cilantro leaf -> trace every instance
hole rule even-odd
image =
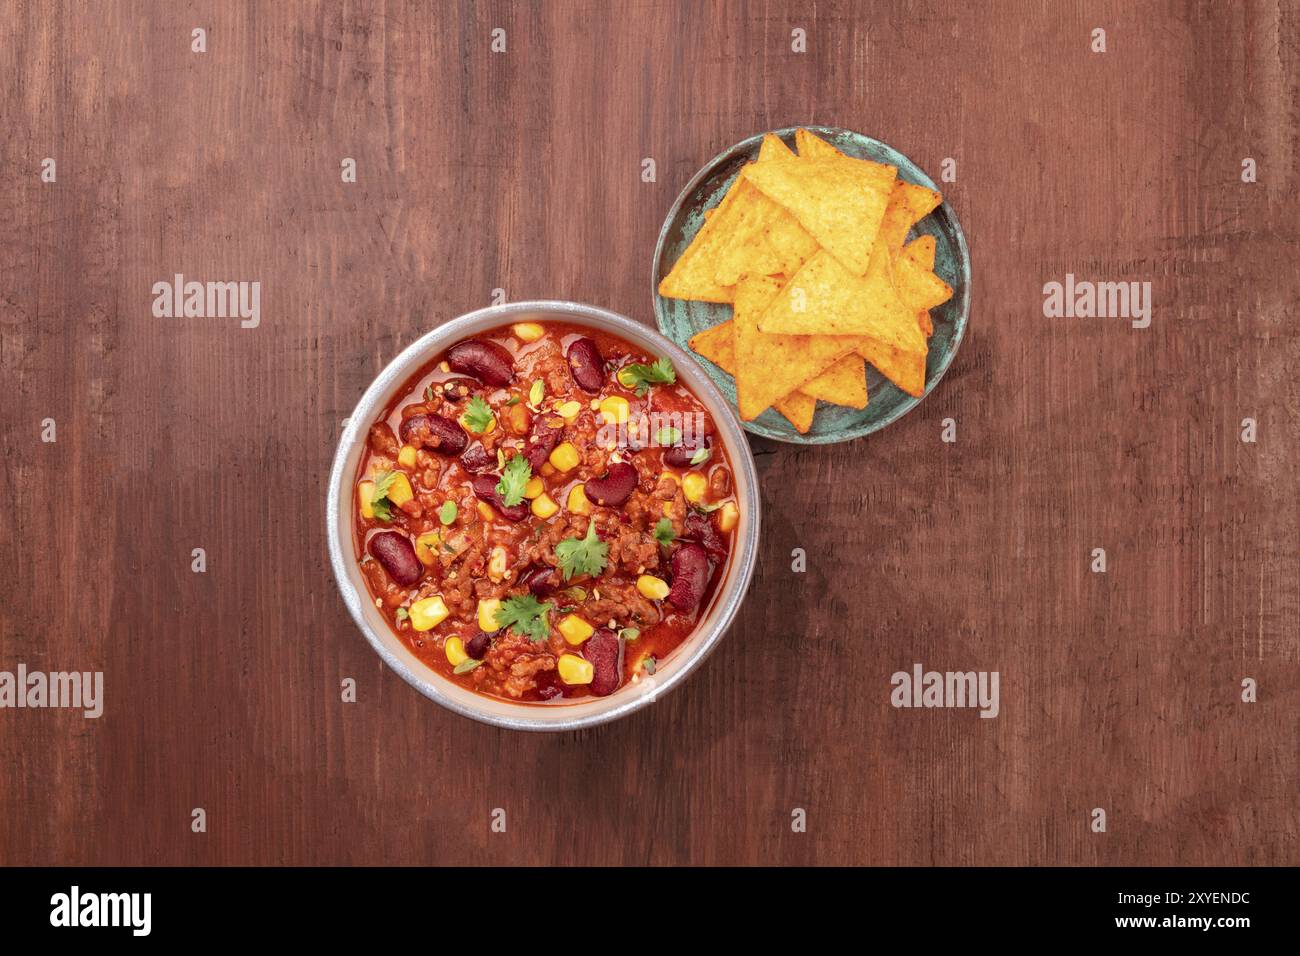
[[[495,614],[495,622],[498,628],[510,628],[535,642],[546,640],[550,632],[548,617],[549,612],[554,606],[551,602],[541,603],[531,593],[507,598],[502,601]]]
[[[465,423],[471,431],[477,434],[482,434],[492,425],[493,415],[491,408],[481,397],[476,395],[469,402],[463,417]]]
[[[474,670],[484,662],[480,659],[466,659],[459,664],[453,669],[453,673],[458,674],[463,674]]]
[[[607,563],[608,545],[598,539],[594,520],[589,522],[586,536],[581,539],[574,537],[564,539],[555,545],[555,553],[566,581],[577,575],[585,574],[595,577],[602,573]]]
[[[516,455],[510,459],[503,469],[502,476],[495,489],[505,506],[514,506],[521,503],[525,487],[532,475],[530,466],[526,458],[521,455]]]
[[[627,388],[634,390],[638,397],[644,397],[652,384],[673,384],[676,380],[675,371],[669,359],[663,356],[650,365],[638,364],[630,364],[622,368],[617,374],[618,381]]]
[[[669,545],[676,537],[671,520],[667,518],[662,518],[656,523],[653,533],[654,538],[663,546]]]
[[[396,479],[398,472],[389,470],[382,473],[376,477],[370,503],[374,515],[382,521],[392,521],[391,502],[387,497],[387,493]]]

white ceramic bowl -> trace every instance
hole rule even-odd
[[[757,554],[761,503],[754,463],[746,437],[731,407],[693,358],[654,329],[600,308],[560,301],[531,301],[484,308],[453,320],[422,336],[394,359],[367,388],[348,421],[333,460],[326,501],[327,540],[332,568],[343,600],[361,632],[384,661],[424,696],[461,715],[509,729],[563,731],[594,726],[632,713],[678,685],[717,645],[733,619],[750,582]],[[447,680],[420,661],[391,630],[369,596],[354,549],[353,485],[370,425],[378,419],[394,395],[421,366],[456,342],[513,322],[550,320],[610,331],[654,355],[670,357],[678,376],[708,409],[731,464],[740,516],[728,565],[711,604],[692,635],[658,665],[654,676],[645,676],[610,695],[547,703],[516,703],[472,692]]]

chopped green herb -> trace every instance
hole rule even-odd
[[[520,398],[517,394],[509,398],[504,404],[508,407],[512,407],[520,403]]]
[[[607,563],[608,545],[598,539],[594,520],[589,522],[586,536],[581,539],[574,537],[564,539],[555,546],[555,553],[566,581],[576,575],[584,575],[596,576],[602,573]]]
[[[657,666],[657,662],[654,656],[649,656],[642,661],[642,668],[647,674],[652,675],[655,673]]]
[[[498,628],[509,627],[519,634],[537,642],[544,640],[549,636],[549,629],[548,613],[554,606],[551,602],[541,603],[531,594],[512,596],[502,601],[495,614],[495,622]]]
[[[561,592],[564,596],[573,601],[580,603],[586,600],[588,593],[586,589],[580,586],[573,586]]]
[[[676,380],[675,371],[669,359],[665,358],[658,358],[652,365],[630,364],[621,369],[617,376],[619,381],[624,387],[635,390],[638,397],[644,396],[652,384],[673,384]]]
[[[463,674],[472,671],[483,663],[483,661],[469,658],[456,665],[452,672],[455,674]]]
[[[431,384],[426,387],[424,391],[425,400],[431,402],[435,398],[434,386]]]
[[[485,433],[493,422],[493,414],[489,405],[479,396],[474,396],[467,405],[463,418],[469,430],[477,434]]]
[[[545,387],[542,379],[537,379],[532,383],[529,394],[529,403],[533,406],[539,406],[545,395]]]
[[[405,607],[398,607],[395,612],[395,619],[399,622],[407,620],[409,616],[409,610]]]
[[[516,455],[510,459],[503,469],[502,476],[495,489],[505,506],[514,506],[521,503],[525,487],[531,476],[531,468],[526,458],[521,455]]]
[[[387,494],[398,474],[396,471],[385,471],[376,477],[371,500],[371,507],[375,517],[387,522],[392,520],[391,501],[387,498]]]
[[[690,465],[695,466],[708,461],[711,455],[711,450],[707,447],[702,447],[690,458]]]
[[[458,512],[458,507],[454,501],[448,500],[443,503],[438,512],[438,516],[441,523],[445,526],[451,525],[456,519]]]
[[[663,546],[669,545],[676,537],[671,520],[667,518],[660,518],[656,524],[653,531],[654,538]]]
[[[661,447],[669,447],[676,446],[681,440],[682,434],[679,429],[672,427],[662,427],[654,434],[654,440],[655,444]]]
[[[698,511],[706,514],[711,513],[721,507],[724,502],[717,502],[715,503],[701,503],[692,505],[693,508]]]
[[[639,628],[633,627],[625,627],[618,631],[618,638],[628,641],[634,641],[639,638],[640,632]]]

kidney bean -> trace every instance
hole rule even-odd
[[[694,608],[702,598],[709,579],[709,556],[702,546],[687,542],[674,552],[670,562],[670,570],[672,581],[668,601],[679,610],[688,611]]]
[[[450,368],[457,373],[469,375],[487,384],[499,387],[509,384],[514,378],[513,362],[510,353],[500,345],[483,340],[471,339],[456,344],[447,351],[446,360]]]
[[[612,693],[618,688],[621,677],[620,659],[622,648],[617,633],[608,628],[600,628],[583,644],[582,653],[584,658],[593,664],[593,679],[589,686],[592,693],[598,696],[606,696]]]
[[[472,478],[472,487],[476,497],[492,505],[503,517],[512,522],[522,521],[529,513],[529,507],[526,503],[510,506],[505,505],[496,490],[496,486],[499,481],[499,477],[493,474],[478,474]]]
[[[631,495],[638,482],[638,473],[632,464],[625,462],[618,462],[610,465],[605,476],[588,480],[585,484],[585,494],[592,501],[602,506],[613,507],[621,506]]]
[[[711,516],[691,509],[685,519],[682,540],[693,541],[699,544],[714,558],[720,560],[726,557],[727,550],[726,541],[714,523]]]
[[[399,429],[403,442],[419,448],[424,447],[439,453],[454,456],[461,454],[468,444],[468,436],[455,420],[432,414],[420,413],[404,420]]]
[[[435,396],[440,396],[456,405],[473,395],[479,386],[478,382],[467,378],[452,378],[433,385],[432,389]]]
[[[394,582],[403,587],[408,587],[417,583],[422,575],[423,568],[410,541],[401,533],[394,531],[387,531],[374,535],[368,542],[367,549],[371,556],[380,563]]]
[[[562,435],[563,429],[554,427],[547,423],[551,416],[543,415],[538,415],[533,421],[525,452],[525,456],[532,470],[536,473],[546,461]]]
[[[496,467],[496,457],[490,453],[479,443],[475,442],[461,455],[460,460],[463,467],[471,473],[476,473]]]
[[[525,587],[534,595],[538,597],[545,597],[552,593],[558,585],[555,568],[544,565],[531,565],[520,573],[517,580],[519,585]]]
[[[688,439],[683,439],[681,443],[666,450],[664,454],[664,461],[668,466],[683,468],[692,467],[691,459],[701,448],[708,449],[712,446],[708,436],[695,435]],[[709,459],[705,458],[700,464],[706,463]]]
[[[463,644],[465,652],[471,659],[482,660],[486,653],[496,632],[489,633],[480,631]]]
[[[569,345],[566,354],[572,376],[577,385],[589,393],[598,393],[604,383],[604,361],[597,345],[592,339],[584,337],[576,340]]]

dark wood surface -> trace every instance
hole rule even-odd
[[[1298,153],[1295,4],[996,4],[962,13],[940,3],[101,4],[8,1],[0,18],[3,474],[0,668],[103,670],[106,704],[99,721],[64,711],[0,710],[0,864],[572,863],[1229,864],[1300,862],[1297,806],[1300,621]],[[865,441],[806,450],[755,440],[766,508],[758,575],[737,624],[717,654],[679,690],[630,719],[585,733],[545,737],[501,732],[440,711],[385,668],[349,621],[326,566],[322,524],[324,481],[342,421],[377,370],[423,330],[505,295],[585,300],[651,322],[649,274],[655,235],[678,189],[713,154],[755,131],[803,123],[851,126],[895,145],[936,176],[945,156],[957,159],[958,179],[944,188],[970,239],[974,273],[969,335],[946,380],[914,413]],[[912,666],[1001,672],[1001,714],[890,708],[890,674]],[[1042,284],[1065,275],[1153,282],[1154,323],[1043,318]],[[262,282],[262,324],[152,317],[151,285],[174,275]],[[358,183],[340,182],[341,158],[357,159]],[[1106,28],[1108,53],[1089,52],[1092,28]],[[1238,440],[1244,417],[1258,420],[1258,443]],[[507,29],[507,53],[489,52],[492,28]],[[208,573],[190,572],[192,548],[206,548]],[[1089,573],[1095,547],[1107,549],[1108,573]],[[1108,811],[1107,833],[1089,831],[1093,807]],[[57,159],[57,183],[40,182],[42,158]],[[792,548],[807,549],[807,573],[790,572]],[[1258,703],[1240,702],[1245,677],[1259,681]],[[207,53],[191,53],[192,28],[207,29]],[[808,53],[790,52],[793,28],[807,30]],[[1257,160],[1258,183],[1241,182],[1242,158]],[[957,420],[958,442],[939,441],[943,418]],[[357,679],[359,701],[339,701],[345,677]],[[207,833],[190,832],[194,807],[207,810]],[[492,809],[507,810],[506,833],[489,831]],[[657,182],[640,181],[642,158],[657,160]],[[57,420],[57,443],[40,441],[42,419]],[[792,809],[807,810],[807,833],[791,832]]]

